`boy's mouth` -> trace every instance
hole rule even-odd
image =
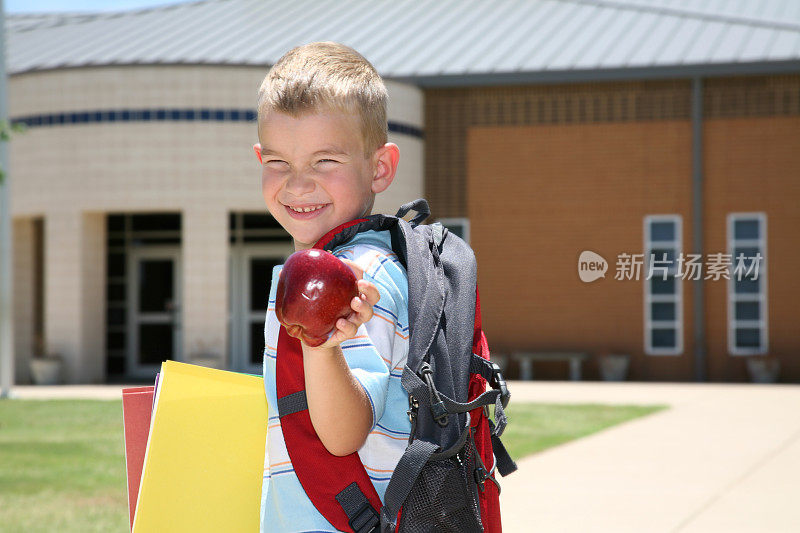
[[[285,208],[292,218],[299,219],[307,219],[312,218],[320,214],[329,204],[313,204],[315,205],[295,206],[285,205]]]

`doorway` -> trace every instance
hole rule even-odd
[[[181,328],[181,282],[180,247],[157,247],[139,247],[130,250],[128,261],[128,322],[127,326],[128,338],[126,353],[126,375],[133,377],[146,377],[151,378],[159,371],[161,363],[166,360],[182,360],[180,326]]]
[[[269,286],[274,266],[284,263],[286,258],[294,251],[291,242],[277,242],[241,245],[232,250],[230,268],[231,276],[230,285],[231,289],[230,310],[230,348],[232,370],[261,375],[264,346],[264,338],[263,331],[268,301]]]

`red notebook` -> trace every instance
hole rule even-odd
[[[122,390],[124,433],[130,526],[132,528],[141,478],[150,425],[154,396],[155,387],[151,386],[126,388]]]

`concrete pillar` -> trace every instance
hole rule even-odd
[[[210,208],[207,204],[183,211],[182,224],[182,273],[183,285],[181,306],[184,360],[191,363],[193,357],[214,356],[222,358],[222,367],[228,367],[227,354],[227,324],[229,279],[228,268],[229,239],[228,212],[223,208]]]
[[[13,276],[12,281],[13,289],[13,315],[15,384],[26,384],[31,383],[29,362],[33,354],[34,344],[35,270],[35,247],[34,218],[18,218],[13,221]]]
[[[82,214],[82,293],[82,349],[80,363],[83,369],[83,382],[102,383],[106,380],[106,365],[107,361],[105,348],[106,330],[105,310],[106,306],[106,267],[107,257],[105,212],[92,212]]]
[[[45,336],[48,353],[59,353],[65,361],[61,379],[66,383],[99,383],[105,380],[105,352],[104,348],[105,328],[104,312],[105,304],[105,228],[103,213],[82,213],[75,211],[50,212],[45,219],[45,266],[44,270],[45,302]]]
[[[425,173],[424,162],[424,140],[418,132],[424,131],[424,92],[416,86],[391,80],[386,80],[386,86],[389,94],[388,107],[388,120],[393,125],[409,127],[416,131],[395,131],[390,127],[388,140],[398,145],[400,152],[400,161],[395,179],[388,189],[376,197],[373,213],[395,214],[400,205],[415,199],[424,197],[425,191],[423,178]]]

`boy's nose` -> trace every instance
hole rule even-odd
[[[314,188],[314,182],[305,172],[292,172],[288,178],[285,185],[286,191],[296,196],[299,196],[306,193],[312,192]]]

